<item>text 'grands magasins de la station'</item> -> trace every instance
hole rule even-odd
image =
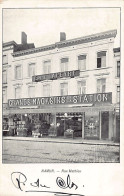
[[[103,93],[91,94],[73,95],[62,96],[44,97],[29,98],[15,99],[9,99],[8,102],[8,106],[10,107],[27,106],[34,106],[47,105],[64,104],[87,104],[104,103],[112,103],[112,93],[110,92],[108,93]]]

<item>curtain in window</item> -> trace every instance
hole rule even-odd
[[[19,87],[15,89],[15,98],[17,99],[21,98],[21,88]]]
[[[78,94],[85,94],[86,92],[86,81],[84,80],[80,81],[78,83]]]
[[[43,85],[43,96],[45,97],[49,97],[50,95],[50,85]]]
[[[68,95],[68,84],[66,83],[62,83],[61,86],[61,96],[66,95]]]
[[[79,70],[86,70],[86,55],[82,55],[78,56],[78,64]]]
[[[61,67],[61,72],[68,71],[68,58],[62,58],[61,61],[61,66],[60,69]]]
[[[31,76],[35,75],[35,64],[33,63],[34,64],[29,64],[29,72],[28,70],[29,74],[28,73],[29,77],[33,77]]]
[[[43,68],[44,74],[49,74],[51,71],[51,61],[44,61],[44,64]]]
[[[29,86],[28,90],[29,96],[29,98],[31,98],[35,97],[35,87],[33,86]]]
[[[98,79],[97,82],[97,93],[104,93],[106,89],[106,79]]]

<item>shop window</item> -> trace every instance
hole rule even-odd
[[[16,89],[15,87],[15,99],[17,99],[21,98],[21,87],[17,87]]]
[[[86,92],[86,81],[84,80],[80,81],[78,81],[78,94],[85,94]]]
[[[103,52],[98,52],[97,55],[97,68],[107,67],[106,66],[106,51],[101,51]]]
[[[106,79],[105,78],[103,79],[97,79],[97,93],[104,93],[106,89]]]
[[[117,86],[117,103],[121,102],[120,101],[120,86]]]
[[[120,61],[117,61],[117,77],[120,77]]]
[[[78,56],[78,69],[81,70],[86,70],[86,55],[82,55]]]
[[[15,79],[21,79],[22,78],[22,74],[21,71],[22,73],[21,66],[21,65],[19,65],[15,67]]]
[[[29,86],[28,88],[28,92],[29,98],[31,98],[35,97],[35,87],[33,86]]]
[[[3,64],[7,64],[8,62],[8,56],[7,55],[3,55]]]
[[[68,95],[68,83],[62,83],[60,84],[61,96],[66,95]]]
[[[62,57],[60,66],[61,72],[63,72],[68,71],[68,65],[69,59],[67,58],[63,58]]]
[[[84,127],[84,133],[85,139],[99,139],[99,132],[100,134],[99,126],[100,128],[99,123],[99,112],[92,112],[94,113],[90,112],[85,112],[85,116]]]
[[[35,75],[35,63],[32,63],[28,65],[28,76],[31,77],[34,75]]]
[[[3,103],[6,103],[7,101],[7,89],[5,89],[7,88],[3,89]]]
[[[48,83],[47,85],[43,85],[43,96],[45,97],[49,97],[50,95],[50,85]]]
[[[3,83],[7,83],[7,71],[3,71]]]
[[[43,70],[44,74],[49,74],[51,71],[51,61],[49,60],[45,61],[44,60],[43,66]]]

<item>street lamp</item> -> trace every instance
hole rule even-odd
[[[67,113],[65,113],[64,116],[64,132],[65,130],[65,120],[67,116]]]

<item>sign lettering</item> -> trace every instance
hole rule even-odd
[[[53,73],[41,75],[38,75],[32,76],[32,81],[34,82],[38,82],[46,80],[53,80],[66,77],[71,77],[72,78],[80,75],[80,70],[72,70],[74,71],[69,71],[61,72]]]
[[[44,97],[29,98],[15,99],[9,99],[8,101],[8,105],[11,109],[11,107],[28,106],[37,106],[48,105],[65,104],[88,104],[102,103],[100,104],[108,103],[112,103],[112,94],[111,92],[109,93],[104,93],[90,94],[74,95],[62,96]]]

